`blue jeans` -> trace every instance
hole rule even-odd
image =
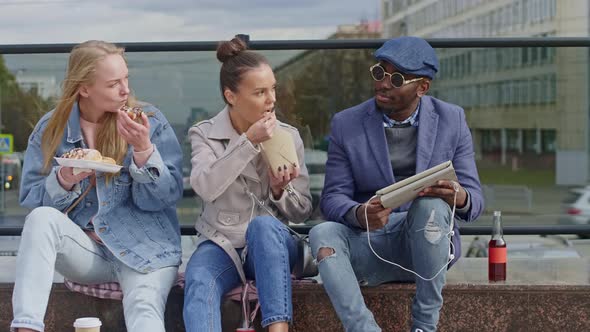
[[[393,281],[416,282],[416,293],[412,305],[413,331],[435,331],[443,301],[441,292],[446,280],[446,267],[431,281],[425,281],[404,270],[382,261],[373,254],[368,245],[366,232],[333,222],[325,222],[316,226],[311,230],[310,237],[312,251],[316,256],[320,248],[334,248],[334,254],[325,257],[319,261],[319,272],[326,291],[346,331],[381,331],[372,314],[365,305],[359,285],[371,286]],[[451,209],[443,200],[436,198],[419,198],[414,201],[408,212],[392,213],[386,226],[382,229],[371,232],[371,243],[376,252],[382,257],[412,270],[425,278],[432,278],[448,262],[450,241],[446,235],[450,230]]]
[[[253,219],[249,225],[246,233],[247,253],[244,269],[247,278],[256,280],[256,285],[262,313],[262,323],[264,327],[277,322],[289,322],[292,318],[291,287],[291,271],[298,258],[296,241],[281,222],[273,217],[265,216],[260,216]],[[187,265],[185,275],[184,321],[186,332],[221,331],[221,300],[225,293],[242,284],[236,268],[229,256],[224,250],[211,241],[205,241],[199,245]]]
[[[174,266],[162,268],[146,274],[138,272],[125,265],[110,252],[107,247],[96,243],[76,224],[60,211],[49,207],[40,207],[35,209],[27,216],[23,231],[17,258],[15,284],[13,294],[13,308],[14,318],[11,325],[11,330],[18,328],[27,328],[44,332],[44,318],[55,270],[70,280],[83,284],[93,284],[107,282],[119,282],[123,292],[123,307],[127,330],[131,332],[165,332],[164,313],[169,292],[176,279],[178,267]]]

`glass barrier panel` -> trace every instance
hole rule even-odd
[[[486,202],[486,210],[481,218],[487,225],[493,210],[502,210],[506,225],[546,225],[587,223],[590,218],[590,187],[586,188],[589,172],[588,96],[588,50],[584,48],[519,47],[501,48],[437,49],[440,62],[440,70],[429,91],[430,95],[463,107],[473,140],[475,156]],[[277,114],[279,119],[298,128],[305,145],[305,159],[310,175],[314,211],[310,224],[323,220],[318,204],[323,185],[331,116],[337,112],[360,103],[374,95],[372,79],[367,69],[375,62],[371,50],[311,50],[307,51],[263,51],[274,70],[277,81]],[[127,53],[131,88],[139,99],[153,104],[162,110],[172,125],[183,148],[183,171],[185,195],[178,205],[179,218],[183,224],[193,224],[201,210],[201,202],[194,194],[188,180],[190,173],[190,144],[187,137],[188,128],[197,122],[214,116],[224,107],[219,87],[219,64],[213,52],[164,52],[160,53]],[[33,126],[41,115],[52,108],[58,98],[67,60],[66,54],[4,55],[4,65],[0,69],[8,78],[0,82],[0,96],[2,132],[14,134],[14,154],[3,158],[7,172],[13,172],[14,182],[4,187],[5,214],[25,216],[26,210],[18,207],[18,181],[20,161]],[[569,197],[582,192],[581,199],[572,203]]]

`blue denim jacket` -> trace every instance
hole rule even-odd
[[[180,232],[175,203],[182,197],[182,175],[181,171],[182,151],[172,128],[162,113],[152,105],[145,105],[143,111],[155,113],[149,117],[151,142],[155,145],[154,152],[143,167],[139,168],[133,161],[133,148],[129,148],[121,170],[110,183],[106,183],[104,174],[98,171],[96,175],[96,190],[91,190],[68,215],[77,224],[83,229],[94,229],[99,237],[115,256],[128,266],[140,272],[146,273],[167,266],[178,266],[181,262]],[[66,190],[59,184],[56,173],[59,168],[55,162],[49,174],[43,173],[43,155],[41,149],[42,135],[53,112],[52,110],[40,119],[30,136],[25,154],[19,201],[22,206],[32,209],[41,206],[50,206],[64,212],[84,191],[91,184],[88,178],[75,185],[71,191]],[[75,104],[69,117],[62,141],[56,152],[56,158],[75,147],[86,147],[80,126],[79,106]]]

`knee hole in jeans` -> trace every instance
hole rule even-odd
[[[443,234],[443,230],[441,226],[436,222],[435,209],[432,210],[426,225],[423,230],[424,231],[424,235],[427,241],[432,244],[437,244],[442,238]]]
[[[316,259],[318,263],[322,261],[326,258],[334,255],[335,253],[335,249],[328,247],[323,247],[319,249],[317,255],[317,259]]]

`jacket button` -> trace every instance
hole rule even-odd
[[[84,205],[86,205],[86,207],[91,207],[92,203],[90,202],[88,202]]]
[[[109,203],[106,202],[101,202],[101,206],[105,206]]]
[[[106,229],[105,227],[104,227],[100,227],[98,231],[100,232],[98,233],[102,233],[107,230]]]

